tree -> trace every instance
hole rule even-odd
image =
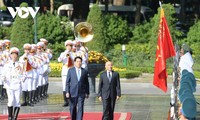
[[[24,18],[21,18],[17,15],[16,17],[13,25],[12,28],[11,36],[12,44],[18,47],[18,48],[22,48],[23,44],[28,43],[33,43],[33,30],[32,32],[33,19],[29,13],[29,16],[28,17],[23,19]],[[28,7],[28,4],[24,2],[22,3],[21,3],[20,7]]]
[[[0,8],[4,6],[5,6],[3,0],[0,0]]]
[[[54,8],[54,0],[50,0],[50,13],[53,14]]]
[[[104,39],[103,39],[105,47],[105,51],[107,51],[112,48],[116,44],[127,44],[130,40],[131,34],[127,21],[121,19],[123,18],[120,17],[115,15],[111,15],[107,14],[108,15],[104,15],[103,19],[104,27],[103,32],[104,30]]]
[[[149,21],[151,22],[144,22],[146,23],[135,26],[132,32],[133,33],[133,37],[131,39],[131,43],[148,43],[150,44],[150,48],[151,58],[155,59],[155,54],[157,42],[158,34],[158,30],[160,19],[160,7],[158,10],[158,14],[155,14],[153,18]],[[163,4],[162,6],[165,12],[165,16],[167,20],[167,21],[170,31],[173,41],[178,41],[180,38],[182,34],[182,32],[178,31],[175,27],[176,20],[173,16],[175,12],[175,11],[174,7],[170,4]]]
[[[141,8],[141,0],[136,0],[136,9],[135,20],[135,24],[139,24],[140,22],[141,12],[140,14]]]
[[[102,14],[100,9],[98,5],[96,3],[90,10],[87,20],[87,22],[91,24],[93,26],[94,34],[93,40],[87,43],[87,45],[90,51],[91,50],[95,50],[101,52],[103,52],[104,51],[106,46],[105,45],[103,32],[104,26],[102,19]]]
[[[48,39],[51,44],[52,42],[52,44],[57,42],[60,43],[68,39],[73,38],[73,35],[72,26],[69,21],[66,17],[60,17],[56,15],[51,14],[48,12],[44,14],[39,14],[37,20],[38,18],[37,30],[38,28],[38,38],[44,38]]]

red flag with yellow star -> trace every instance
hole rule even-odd
[[[166,19],[164,15],[164,11],[161,7],[161,14],[159,27],[158,40],[156,53],[156,57],[154,73],[154,79],[153,84],[165,92],[167,91],[167,78],[166,63],[166,59],[171,57],[174,56],[175,56],[175,52],[172,40],[167,23]]]

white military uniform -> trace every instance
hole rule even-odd
[[[61,53],[58,59],[58,62],[62,62],[63,63],[62,70],[61,74],[62,78],[63,91],[65,91],[66,86],[66,82],[67,74],[69,69],[68,64],[68,56],[67,58],[68,54],[71,59],[73,62],[74,57],[71,51],[70,53],[68,50],[65,50],[65,51]]]
[[[4,87],[6,88],[8,97],[8,106],[11,106],[20,107],[20,99],[21,87],[21,83],[25,78],[25,76],[23,76],[22,71],[22,65],[18,62],[9,61],[9,62],[4,65],[3,78],[4,76],[5,83]]]
[[[72,52],[66,48],[66,50],[60,54],[59,59],[58,57],[58,62],[62,62],[63,63],[62,70],[61,74],[62,78],[63,91],[65,91],[66,85],[66,81],[68,70],[68,69],[73,66],[70,66],[68,65],[69,61],[67,60],[71,59],[72,63],[74,59],[74,55],[73,52]],[[73,43],[72,40],[66,40],[65,42],[65,46],[70,45],[71,45],[71,50],[72,48]]]
[[[25,73],[27,78],[26,79],[23,83],[22,86],[22,91],[32,91],[32,87],[33,77],[33,70],[26,71],[24,67],[24,71]],[[26,57],[27,57],[27,63],[28,61],[30,65],[31,63],[31,67],[33,64],[34,63],[29,61],[31,61],[30,57],[32,57],[30,55],[26,56],[25,54],[19,58],[20,63],[23,63],[24,66],[26,66],[25,63],[26,65],[26,60],[23,59]]]

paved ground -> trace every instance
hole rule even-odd
[[[159,89],[152,85],[152,75],[146,74],[144,74],[138,78],[132,79],[121,79],[122,96],[120,100],[116,102],[116,107],[115,111],[118,112],[131,112],[133,116],[133,120],[165,120],[167,119],[167,115],[169,108],[169,100],[170,102],[169,92],[165,93],[163,92]],[[21,107],[21,109],[20,113],[29,113],[54,112],[69,111],[69,107],[62,107],[63,100],[62,97],[62,90],[61,79],[59,78],[50,78],[49,95],[48,99],[47,99],[41,101],[33,107]],[[96,111],[101,112],[102,110],[102,105],[98,100],[96,97],[96,93],[92,93],[90,97],[90,98],[85,101],[85,111]],[[7,114],[7,111],[6,100],[1,103],[0,104],[0,114]],[[200,101],[200,87],[198,84],[197,88],[197,92],[195,94],[197,101]],[[200,119],[200,113],[198,112],[197,119],[197,120]],[[169,79],[169,82],[168,87],[171,88],[171,83]],[[198,104],[198,110],[199,112],[200,111],[200,107]],[[98,80],[97,78],[96,87],[98,84]]]

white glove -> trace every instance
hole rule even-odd
[[[6,82],[6,78],[7,77],[3,76],[0,78],[5,82]]]

